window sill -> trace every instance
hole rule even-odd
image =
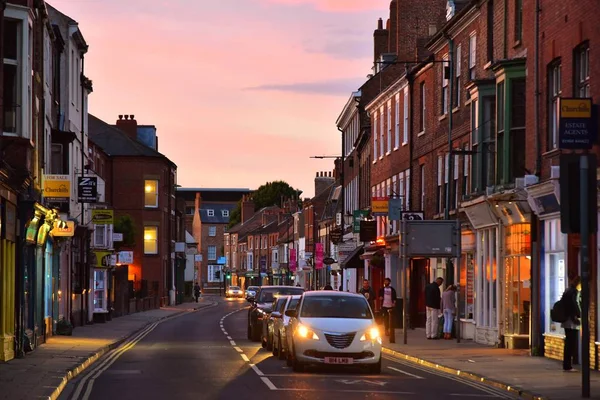
[[[157,253],[144,253],[144,256],[149,257],[155,257],[160,255]]]
[[[386,156],[390,155],[391,154],[391,150],[389,150],[386,152]]]
[[[492,61],[489,61],[482,67],[486,70],[490,69],[492,65]]]
[[[520,39],[518,40],[516,40],[513,45],[513,49],[515,49],[521,46],[522,42]]]
[[[447,118],[447,114],[448,113],[444,114],[439,117],[438,118],[439,121],[443,121],[444,120]]]
[[[396,151],[400,148],[397,146],[392,150]]]
[[[563,334],[555,333],[549,332],[551,333],[543,333],[542,336],[547,337],[545,336],[559,338],[565,339],[565,335]]]
[[[419,132],[417,135],[417,137],[420,137],[424,135],[425,133],[424,129],[423,131]]]
[[[545,158],[551,158],[561,154],[561,152],[559,148],[555,148],[557,149],[550,150],[544,153],[542,153],[542,157]]]
[[[403,147],[408,145],[408,142],[403,142],[402,145]]]
[[[157,209],[160,207],[156,206],[151,206],[145,205],[145,208],[148,209]]]
[[[459,110],[460,112],[460,106],[456,107],[452,110],[452,112],[453,114],[458,112]]]

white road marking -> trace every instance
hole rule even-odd
[[[388,365],[388,369],[390,369],[403,374],[409,376],[413,377],[417,379],[425,379],[422,377],[417,375],[401,370],[394,367],[389,367]]]
[[[489,394],[466,394],[452,393],[448,395],[450,396],[461,397],[461,398],[465,397],[482,398],[490,398],[497,397],[497,396]]]
[[[344,390],[326,389],[325,391],[328,393],[336,392],[345,393],[365,393],[374,394],[372,393],[381,394],[389,394],[410,395],[416,395],[416,392],[387,391],[379,391],[374,392],[369,390]],[[325,390],[323,389],[299,388],[277,388],[276,391],[289,391],[310,392],[322,392]]]
[[[249,358],[243,353],[242,352],[241,356],[244,361],[249,362],[250,362]]]
[[[264,377],[264,373],[254,364],[250,364],[251,368],[254,370],[257,375],[262,377],[263,375]]]
[[[232,340],[232,337],[231,336],[227,336],[228,341],[229,340]]]
[[[235,347],[236,346],[237,346],[236,342],[232,340],[230,340],[230,344]]]
[[[382,387],[386,385],[388,383],[386,382],[379,381],[359,380],[342,379],[340,380],[336,380],[336,382],[338,382],[343,383],[348,385],[359,384],[369,384]]]
[[[243,351],[240,347],[237,346],[233,348],[240,353],[243,353]]]
[[[279,389],[271,382],[269,378],[265,377],[261,377],[261,379],[266,385],[270,390],[275,391]]]

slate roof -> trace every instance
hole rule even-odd
[[[231,212],[236,208],[236,204],[203,204],[200,209],[200,219],[203,224],[228,224],[230,219]],[[208,216],[208,210],[214,210],[214,216]],[[228,216],[223,216],[223,211],[225,210],[229,211]]]
[[[90,138],[94,143],[100,147],[110,156],[126,156],[149,157],[163,158],[175,167],[175,164],[162,154],[138,141],[131,138],[124,132],[92,115],[93,114],[89,114],[88,127]]]

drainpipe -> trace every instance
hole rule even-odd
[[[452,103],[454,64],[454,42],[448,34],[445,35],[448,41],[448,47],[449,83],[448,89],[449,93],[448,100],[448,151],[448,169],[446,172],[448,182],[448,186],[446,191],[444,220],[450,220],[450,205],[452,197],[454,158],[452,154],[453,144],[452,136],[453,122],[453,101]],[[447,285],[454,284],[454,266],[451,258],[447,258],[446,267],[446,275],[445,280]]]
[[[340,127],[336,127],[341,134],[341,150],[342,148],[341,157],[340,175],[341,189],[340,193],[341,201],[341,226],[342,244],[344,243],[345,225],[345,206],[346,208],[345,199],[345,150],[346,140],[344,132]],[[343,270],[340,263],[340,270],[342,277],[341,281],[343,286],[344,277]],[[339,257],[339,249],[338,251],[338,259]]]
[[[85,121],[85,115],[84,111],[85,103],[85,87],[84,82],[85,54],[86,48],[81,55],[81,68],[80,79],[81,101],[81,108],[80,113],[81,119],[80,123],[81,141],[80,153],[81,157],[81,177],[85,177],[85,141],[84,137],[85,127],[84,125]],[[84,274],[90,287],[81,295],[81,311],[83,318],[82,324],[84,325],[89,322],[89,307],[85,306],[90,304],[88,300],[90,291],[93,287],[93,283],[91,281],[93,274],[89,267],[83,266],[87,274]],[[86,227],[85,220],[85,203],[81,203],[81,223],[83,227]],[[82,247],[89,255],[87,248],[89,247],[84,244],[87,242],[87,229],[84,238],[84,243],[82,243]]]
[[[414,87],[414,75],[409,71],[407,65],[406,69],[405,74],[408,84],[408,89],[409,93],[408,100],[409,120],[408,127],[409,131],[408,135],[409,141],[409,158],[410,162],[409,167],[409,171],[411,178],[411,183],[408,188],[408,204],[407,206],[409,211],[413,210],[412,205],[412,190],[413,182],[415,182],[415,177],[413,169],[413,155],[414,149],[413,140],[414,136],[413,117],[414,113],[413,108],[414,99],[413,101]]]

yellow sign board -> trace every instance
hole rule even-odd
[[[586,98],[580,99],[560,99],[560,118],[592,118],[592,99]]]
[[[50,235],[54,237],[70,237],[74,236],[75,229],[75,225],[74,221],[55,221],[53,229],[50,231]]]
[[[372,199],[371,206],[371,210],[372,214],[377,215],[387,215],[389,210],[389,199],[386,197],[373,197]]]
[[[110,225],[114,224],[114,210],[110,209],[92,209],[92,220],[91,222],[97,225]]]
[[[43,196],[46,198],[70,198],[71,194],[71,183],[69,175],[43,175]]]

